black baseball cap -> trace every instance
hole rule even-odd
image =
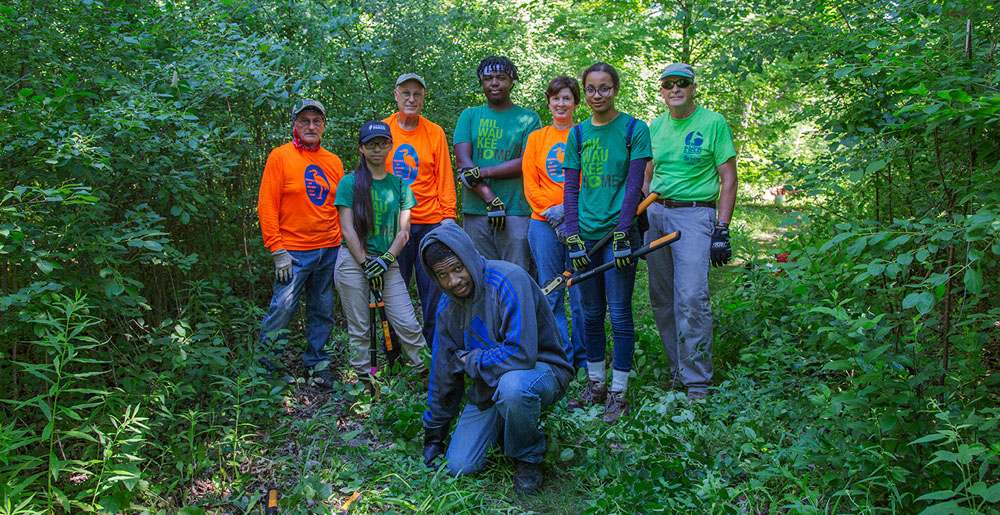
[[[359,143],[362,144],[379,137],[383,137],[391,140],[392,136],[389,125],[384,122],[376,120],[371,120],[362,124],[359,133]]]

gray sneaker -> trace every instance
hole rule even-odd
[[[603,417],[603,422],[610,424],[615,424],[619,419],[627,414],[629,409],[624,397],[624,392],[609,391],[607,395]]]
[[[578,399],[572,399],[568,401],[568,411],[573,411],[595,405],[604,403],[607,393],[607,383],[589,380],[580,395]]]

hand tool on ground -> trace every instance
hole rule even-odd
[[[665,248],[681,238],[681,231],[675,231],[653,241],[648,245],[639,249],[632,253],[633,258],[638,259],[651,252]],[[616,266],[613,259],[594,268],[568,278],[564,284],[567,288],[607,271]]]
[[[547,295],[557,290],[567,282],[573,274],[574,270],[566,270],[560,275],[555,277],[542,287],[543,294]],[[588,251],[587,256],[592,257],[611,239],[615,231],[612,229],[603,237]],[[638,215],[644,212],[646,208],[658,199],[660,194],[656,191],[652,192],[638,205],[636,213]],[[638,259],[634,252],[632,257]]]
[[[278,496],[278,490],[271,488],[268,492],[266,503],[264,511],[264,515],[278,515],[278,506],[277,502]]]
[[[351,504],[361,498],[361,492],[355,492],[343,505],[339,511],[337,515],[348,515]]]

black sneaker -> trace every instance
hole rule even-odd
[[[543,481],[543,477],[540,464],[515,459],[514,487],[515,492],[522,495],[534,495],[540,488]]]
[[[310,369],[310,378],[312,383],[319,388],[326,391],[331,391],[333,388],[334,378],[327,362],[321,362]]]

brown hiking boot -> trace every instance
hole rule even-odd
[[[624,397],[624,392],[609,391],[607,395],[603,417],[603,422],[610,424],[615,424],[619,419],[627,414],[629,409]]]
[[[607,393],[607,384],[603,382],[599,382],[590,380],[581,393],[578,399],[573,399],[568,402],[568,411],[573,411],[577,409],[585,408],[589,406],[604,403]]]

